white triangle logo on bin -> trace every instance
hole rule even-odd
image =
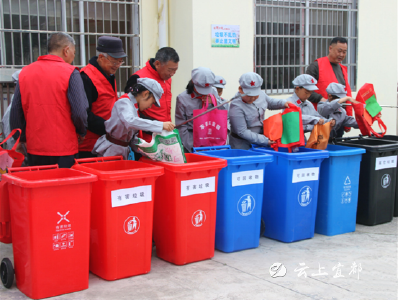
[[[351,183],[349,176],[347,176],[345,180],[344,185],[350,185]]]
[[[140,227],[140,221],[138,217],[134,216],[131,216],[127,218],[124,223],[124,232],[131,235],[137,233]]]

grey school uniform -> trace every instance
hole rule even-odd
[[[337,99],[330,102],[319,102],[317,108],[318,111],[323,117],[333,119],[337,122],[336,123],[330,134],[331,139],[337,135],[337,130],[342,127],[352,127],[358,129],[358,125],[354,117],[350,116],[347,116],[345,109],[342,106],[342,104],[338,103],[339,99]]]
[[[162,132],[163,128],[163,123],[159,121],[155,121],[143,119],[138,116],[138,108],[134,105],[137,103],[135,98],[131,93],[127,93],[128,98],[121,98],[117,101],[115,103],[111,113],[111,118],[104,122],[106,131],[112,138],[125,142],[130,142],[130,147],[135,150],[137,150],[136,143],[137,145],[138,140],[136,136],[139,130],[155,132]],[[106,135],[102,135],[97,141],[92,151],[93,154],[97,154],[99,156],[109,156],[122,155],[124,159],[128,159],[128,147],[117,145],[107,140]]]
[[[313,129],[314,125],[316,125],[320,119],[325,119],[325,123],[331,121],[331,119],[326,119],[321,115],[315,109],[312,103],[307,100],[303,102],[302,103],[298,96],[294,93],[291,97],[287,98],[286,101],[289,101],[301,108],[302,114],[302,119],[304,132],[311,132]]]
[[[177,96],[175,115],[175,121],[176,125],[184,122],[189,119],[193,118],[193,110],[202,109],[202,101],[196,93],[188,94],[186,90]],[[191,152],[193,151],[193,121],[178,127],[178,130],[184,147],[186,151]],[[217,101],[217,105],[222,103],[222,102],[215,88],[212,88],[212,94],[216,97]],[[228,109],[228,104],[218,108],[223,110]],[[214,106],[210,102],[208,108],[212,108]]]
[[[283,109],[286,102],[286,100],[280,99],[273,99],[261,91],[258,99],[251,104],[248,104],[243,101],[239,93],[236,94],[237,98],[230,103],[229,116],[231,127],[231,132],[229,136],[229,141],[232,149],[242,149],[246,150],[251,148],[251,144],[255,144],[263,146],[268,146],[268,138],[263,135],[263,124],[265,111],[268,109],[272,110]]]

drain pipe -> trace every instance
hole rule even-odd
[[[169,46],[168,25],[168,0],[158,0],[158,43],[159,49],[163,47],[165,47]]]

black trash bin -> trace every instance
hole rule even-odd
[[[357,223],[369,226],[390,222],[393,217],[396,187],[397,181],[397,165],[398,143],[389,141],[358,137],[353,138],[344,138],[336,140],[336,144],[352,147],[358,147],[363,148],[367,151],[362,157],[360,173],[358,201],[357,218]]]
[[[398,217],[398,181],[398,175],[397,177],[396,192],[395,197],[394,212],[393,216],[396,217]],[[372,137],[372,139],[379,139],[388,141],[392,141],[398,143],[398,136],[394,135],[386,135],[381,138]]]

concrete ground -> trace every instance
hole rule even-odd
[[[256,249],[227,254],[216,251],[213,259],[182,266],[176,266],[159,259],[154,255],[152,261],[152,268],[149,274],[111,282],[103,280],[90,273],[89,289],[82,291],[52,298],[53,299],[221,299],[365,299],[380,299],[384,300],[397,299],[398,282],[397,277],[397,246],[398,218],[394,218],[393,222],[372,227],[357,225],[356,232],[330,237],[316,234],[313,239],[288,244],[265,238],[260,238],[260,246]],[[0,288],[0,299],[5,300],[28,298],[18,290],[14,283],[11,289]],[[271,277],[270,268],[274,263],[282,263],[288,271],[284,277]],[[0,244],[0,258],[12,256],[12,245]],[[319,272],[328,274],[318,276]],[[359,267],[353,269],[354,263]],[[284,269],[281,265],[280,270]]]

